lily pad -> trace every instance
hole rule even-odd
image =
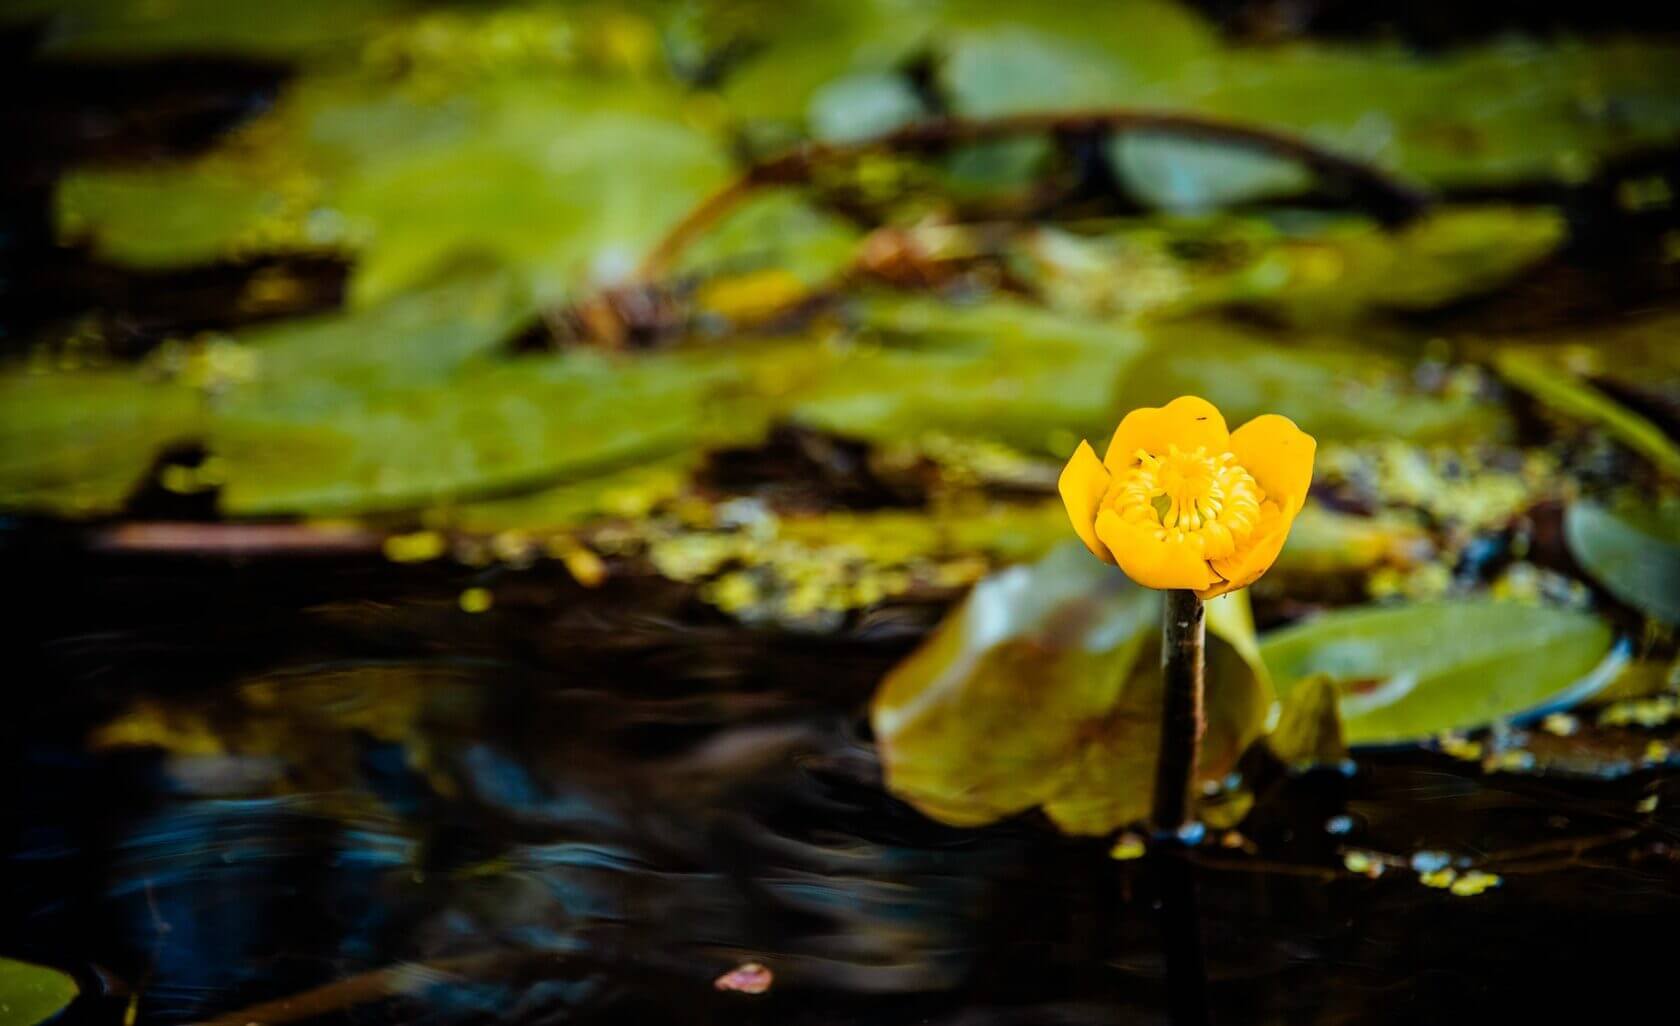
[[[1277,216],[1155,216],[1074,233],[1041,227],[1023,234],[1010,249],[1011,265],[1055,308],[1073,312],[1159,318],[1233,305],[1271,311],[1295,323],[1321,326],[1332,320],[1351,321],[1375,311],[1431,309],[1497,288],[1536,265],[1562,242],[1566,231],[1561,215],[1551,208],[1480,205],[1442,208],[1399,230],[1389,230],[1366,218],[1288,213]]]
[[[1039,806],[1066,833],[1095,835],[1143,819],[1148,813],[1158,748],[1162,700],[1159,670],[1159,595],[1138,587],[1075,545],[1066,545],[1032,565],[1014,567],[983,580],[926,643],[889,674],[874,698],[870,714],[891,790],[936,820],[974,827]],[[1270,706],[1269,689],[1233,646],[1213,636],[1208,653],[1207,729],[1200,768],[1203,780],[1219,780],[1261,731]]]
[[[1284,412],[1305,431],[1322,440],[1403,439],[1419,444],[1496,439],[1509,434],[1511,426],[1505,410],[1471,397],[1430,395],[1414,389],[1402,364],[1370,348],[1360,348],[1337,336],[1321,336],[1286,345],[1270,341],[1263,334],[1223,322],[1199,320],[1149,326],[1150,343],[1140,358],[1130,364],[1116,396],[1116,410],[1161,405],[1182,394],[1201,395],[1216,405],[1233,425],[1266,412]]]
[[[254,357],[253,379],[239,389],[239,399],[307,393],[361,393],[444,381],[462,367],[486,355],[536,316],[534,305],[510,274],[491,272],[462,274],[371,308],[290,320],[240,331],[232,337]]]
[[[1347,743],[1354,745],[1417,743],[1440,733],[1529,718],[1584,700],[1613,677],[1622,659],[1613,654],[1611,629],[1594,616],[1570,610],[1478,599],[1337,610],[1265,636],[1260,647],[1286,705],[1294,688],[1320,674],[1336,684]]]
[[[589,476],[700,445],[749,442],[764,430],[765,420],[745,385],[750,363],[704,353],[657,356],[621,364],[583,352],[557,357],[532,357],[471,369],[443,385],[344,395],[306,391],[240,399],[217,410],[211,421],[210,448],[227,462],[227,480],[219,501],[225,513],[244,516],[289,513],[335,514],[400,509],[465,498],[488,497]]]
[[[1445,186],[1508,184],[1528,180],[1582,180],[1608,157],[1673,138],[1680,129],[1680,114],[1668,100],[1680,83],[1680,51],[1672,44],[1631,40],[1533,42],[1501,41],[1423,58],[1397,47],[1299,43],[1280,51],[1224,43],[1206,22],[1177,5],[1147,2],[1016,6],[987,25],[987,15],[952,13],[940,40],[939,81],[957,112],[976,116],[1113,106],[1181,110],[1288,131],[1427,183]],[[1278,182],[1243,161],[1221,168],[1204,163],[1197,189],[1225,200],[1273,190]]]
[[[1611,507],[1588,501],[1574,502],[1566,512],[1564,524],[1565,539],[1573,556],[1614,596],[1671,626],[1680,626],[1680,506],[1670,503],[1637,508]]]
[[[139,0],[17,0],[2,20],[40,20],[44,25],[41,50],[56,57],[99,58],[194,54],[222,56],[232,53],[250,57],[287,58],[343,48],[380,18],[407,6],[406,0],[298,0],[277,4],[230,4],[217,0],[172,0],[167,5]]]
[[[55,1016],[79,994],[79,988],[73,977],[57,970],[7,958],[0,958],[0,1026],[36,1026]]]
[[[273,108],[201,158],[146,168],[78,169],[61,181],[56,201],[59,234],[67,240],[89,239],[101,257],[153,267],[179,267],[262,252],[331,247],[357,255],[349,290],[352,306],[368,306],[429,281],[460,260],[489,261],[519,272],[527,288],[543,302],[560,302],[576,289],[626,276],[663,232],[731,174],[731,161],[717,137],[684,121],[682,96],[666,82],[546,72],[457,82],[444,96],[395,88],[379,74],[335,69],[304,76],[288,86]]]
[[[773,189],[756,194],[710,230],[684,252],[676,267],[679,272],[701,275],[744,272],[772,269],[789,273],[808,286],[822,284],[850,263],[861,232],[837,217],[817,209],[792,189]]]
[[[115,513],[140,484],[164,447],[193,438],[201,426],[199,397],[193,390],[167,382],[149,381],[130,371],[39,373],[16,371],[0,376],[0,407],[6,411],[0,422],[0,507],[47,512],[71,517]]]
[[[795,404],[792,415],[802,423],[832,433],[887,443],[917,438],[928,432],[946,432],[1004,441],[1030,451],[1063,456],[1077,439],[1066,438],[1068,431],[1100,432],[1111,426],[1115,386],[1122,370],[1144,348],[1144,337],[1123,325],[1053,313],[1002,299],[964,306],[923,300],[870,302],[862,311],[867,341],[833,355],[827,371]]]

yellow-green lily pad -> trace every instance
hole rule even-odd
[[[870,714],[890,790],[936,820],[973,827],[1038,807],[1068,834],[1096,835],[1142,819],[1148,814],[1159,743],[1162,697],[1160,685],[1160,595],[1133,585],[1119,570],[1098,562],[1078,545],[1069,543],[1034,564],[1014,567],[983,580],[925,644],[891,672],[875,695]],[[1219,780],[1262,729],[1271,705],[1270,689],[1234,646],[1215,635],[1208,640],[1207,727],[1200,767],[1202,780]]]
[[[0,1026],[35,1026],[50,1019],[66,1007],[79,994],[79,987],[72,977],[58,970],[7,958],[0,958]]]
[[[1260,649],[1286,705],[1294,689],[1315,678],[1327,678],[1337,689],[1346,739],[1350,746],[1420,742],[1440,733],[1529,718],[1582,701],[1613,678],[1623,658],[1614,652],[1611,628],[1589,613],[1479,598],[1393,606],[1375,606],[1338,610],[1264,636]]]
[[[1572,554],[1612,595],[1667,624],[1680,626],[1680,506],[1672,502],[1641,507],[1612,507],[1589,501],[1573,503],[1565,514],[1564,536]]]

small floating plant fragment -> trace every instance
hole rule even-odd
[[[1626,657],[1614,646],[1610,627],[1589,614],[1563,609],[1478,599],[1340,609],[1265,636],[1260,647],[1286,707],[1295,700],[1294,691],[1322,678],[1334,682],[1347,743],[1354,746],[1419,742],[1445,732],[1468,730],[1496,722],[1536,717],[1587,698],[1615,676]]]
[[[758,962],[745,962],[714,979],[714,988],[720,991],[740,993],[751,995],[761,995],[769,991],[773,983],[773,973],[769,968]]]

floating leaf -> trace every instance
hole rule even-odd
[[[78,169],[65,174],[58,183],[54,211],[60,238],[84,244],[103,260],[143,269],[170,269],[224,260],[246,242],[254,243],[264,222],[283,214],[287,204],[278,192],[252,180],[169,168]],[[272,252],[307,249],[301,239],[270,239],[264,248]]]
[[[1424,182],[1445,186],[1506,184],[1530,180],[1580,181],[1608,157],[1673,138],[1680,129],[1680,113],[1668,99],[1680,88],[1680,53],[1672,44],[1623,39],[1547,43],[1503,41],[1422,57],[1398,47],[1295,43],[1282,55],[1275,49],[1224,44],[1208,24],[1177,4],[1136,2],[994,7],[949,14],[951,27],[939,34],[939,80],[957,112],[976,116],[1114,106],[1182,110],[1287,131]],[[1272,183],[1244,161],[1222,169],[1205,164],[1199,190],[1226,198]]]
[[[1571,553],[1613,596],[1672,626],[1680,626],[1680,507],[1671,502],[1638,507],[1611,507],[1588,501],[1573,502],[1565,514],[1564,534]]]
[[[523,489],[591,475],[709,443],[749,442],[763,433],[765,420],[743,388],[752,365],[739,354],[682,354],[655,356],[620,364],[581,352],[558,357],[531,357],[465,371],[447,385],[338,396],[308,392],[238,399],[217,410],[211,422],[210,447],[228,466],[220,504],[226,513],[245,516],[305,512],[320,514],[398,509]]]
[[[1070,544],[1031,565],[1011,568],[984,580],[924,645],[889,674],[872,703],[872,720],[891,790],[936,819],[957,825],[979,825],[1038,806],[1069,834],[1102,834],[1147,816],[1160,730],[1159,598]],[[1261,730],[1269,704],[1268,690],[1232,647],[1211,637],[1208,652],[1207,730],[1200,769],[1203,779],[1218,780]]]
[[[834,355],[827,371],[794,406],[793,416],[804,424],[836,434],[881,441],[904,441],[931,432],[946,432],[1004,441],[1026,450],[1061,455],[1075,443],[1065,437],[1068,431],[1100,432],[1108,428],[1119,373],[1144,346],[1144,338],[1124,326],[1056,314],[1000,299],[967,306],[915,300],[873,302],[862,311],[871,340]]]
[[[240,401],[264,397],[361,393],[443,381],[459,369],[505,341],[535,315],[534,306],[508,274],[492,272],[462,275],[365,310],[340,312],[279,322],[236,332],[233,341],[247,347],[256,362],[252,381],[239,389]]]
[[[1586,698],[1613,677],[1620,659],[1611,657],[1611,629],[1591,615],[1567,610],[1478,599],[1337,610],[1264,637],[1261,650],[1286,704],[1300,683],[1321,674],[1337,685],[1348,744],[1414,743],[1444,731],[1470,729],[1564,707]]]
[[[544,302],[559,302],[578,288],[625,276],[667,228],[731,174],[730,160],[717,138],[684,122],[676,89],[653,80],[531,72],[453,82],[446,96],[393,88],[383,75],[366,71],[333,69],[292,82],[270,111],[200,158],[143,169],[80,169],[62,179],[56,201],[59,234],[66,239],[89,238],[103,257],[157,267],[189,265],[259,252],[330,246],[357,254],[349,289],[352,306],[368,306],[432,279],[461,260],[487,261],[516,270],[531,293]]]
[[[449,145],[370,162],[355,169],[337,190],[338,205],[356,235],[366,238],[351,286],[352,302],[361,305],[394,294],[462,255],[485,255],[528,274],[533,292],[548,303],[560,300],[580,285],[626,276],[663,232],[727,177],[729,165],[720,146],[705,135],[664,116],[603,109],[579,96],[568,103],[534,95],[508,98],[476,119],[473,133]]]
[[[1414,565],[1433,550],[1429,534],[1412,518],[1393,515],[1363,516],[1335,511],[1309,499],[1293,526],[1276,566],[1281,570],[1320,573],[1368,569],[1386,563]]]
[[[343,48],[380,18],[405,6],[401,0],[293,0],[278,4],[230,4],[217,0],[173,0],[165,5],[141,0],[17,0],[4,15],[4,20],[30,18],[45,21],[41,50],[56,57],[99,58],[194,54],[224,56],[231,53],[251,57],[285,58]]]
[[[731,274],[772,269],[790,274],[809,286],[825,282],[849,264],[860,236],[858,230],[833,215],[820,211],[792,189],[773,189],[757,193],[713,227],[684,252],[675,269],[681,273],[706,275]]]
[[[1109,159],[1123,177],[1128,189],[1153,208],[1174,211],[1204,211],[1272,195],[1298,195],[1311,185],[1311,176],[1298,162],[1216,142],[1139,134],[1122,136],[1109,143]]]
[[[1330,320],[1352,320],[1373,310],[1426,310],[1495,288],[1531,267],[1554,250],[1564,237],[1563,219],[1554,209],[1490,206],[1442,208],[1397,231],[1362,217],[1289,214],[1266,218],[1251,216],[1151,217],[1086,228],[1079,233],[1039,227],[1024,233],[1010,249],[1011,265],[1056,308],[1082,313],[1165,317],[1226,305],[1266,309],[1295,323],[1321,325]]]
[[[79,987],[73,977],[57,970],[7,958],[0,958],[0,1026],[35,1026],[51,1018],[67,1006],[79,993]]]
[[[1566,370],[1532,352],[1512,349],[1499,353],[1495,366],[1506,381],[1562,414],[1599,426],[1616,439],[1647,458],[1668,475],[1680,476],[1680,449],[1657,425],[1620,405],[1605,394],[1580,380]]]
[[[200,426],[199,399],[194,391],[171,383],[148,381],[129,371],[37,374],[17,371],[0,376],[0,406],[6,413],[0,420],[0,507],[42,511],[67,516],[86,516],[117,511],[142,481],[164,447],[193,438]]]
[[[1149,326],[1150,343],[1142,356],[1129,366],[1116,398],[1116,410],[1161,405],[1182,394],[1201,395],[1217,405],[1233,425],[1266,412],[1282,412],[1320,440],[1406,439],[1414,443],[1492,440],[1510,433],[1509,417],[1499,408],[1468,397],[1423,395],[1412,387],[1402,365],[1369,349],[1362,350],[1332,336],[1286,345],[1269,341],[1259,333],[1220,322],[1194,321]]]

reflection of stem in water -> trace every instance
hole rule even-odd
[[[1170,1016],[1173,1026],[1203,1026],[1209,1021],[1206,997],[1206,974],[1192,865],[1184,855],[1181,830],[1189,820],[1189,806],[1204,726],[1203,708],[1205,619],[1203,604],[1192,591],[1174,590],[1166,592],[1163,614],[1163,719],[1152,815],[1155,832],[1152,860],[1161,899],[1161,924]]]

